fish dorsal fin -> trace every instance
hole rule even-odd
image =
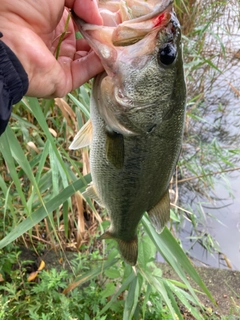
[[[91,144],[92,134],[92,123],[90,119],[84,124],[84,125],[78,132],[74,138],[74,139],[70,145],[69,148],[74,150],[82,148],[90,145]]]
[[[101,206],[104,207],[104,206],[96,191],[95,186],[91,183],[87,188],[82,194],[84,197],[88,197],[93,199],[95,201]]]
[[[106,142],[106,155],[107,159],[116,169],[120,169],[123,167],[124,161],[124,138],[122,134],[119,134],[113,131],[106,130],[107,137]]]
[[[165,225],[169,220],[170,216],[170,204],[169,191],[167,190],[161,199],[154,208],[151,209],[148,213],[150,220],[153,225],[158,233],[160,233],[163,229]]]
[[[116,238],[108,229],[106,232],[99,237],[99,240],[108,239],[113,239],[117,241],[120,253],[125,262],[133,266],[136,265],[137,261],[138,253],[138,239],[136,235],[132,240],[128,241],[125,241],[121,239]]]

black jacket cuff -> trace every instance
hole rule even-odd
[[[12,109],[12,105],[20,101],[22,97],[26,94],[29,85],[28,76],[19,60],[13,52],[4,42],[0,40],[0,136],[5,130],[11,114]],[[0,38],[2,35],[0,32]]]

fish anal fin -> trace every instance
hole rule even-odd
[[[137,261],[138,253],[138,239],[136,235],[132,240],[127,241],[120,239],[116,238],[110,231],[107,231],[99,237],[99,240],[108,239],[113,239],[117,241],[119,250],[120,253],[125,262],[133,266],[136,265]]]
[[[107,231],[101,235],[98,239],[101,240],[111,239],[115,239],[115,238],[111,233],[110,231]]]
[[[158,233],[160,233],[163,229],[165,225],[169,220],[170,216],[170,204],[169,191],[167,190],[161,199],[157,204],[155,207],[148,211],[148,214],[151,222],[155,228]]]
[[[124,138],[122,134],[117,134],[119,133],[107,131],[106,134],[107,134],[106,145],[106,155],[107,159],[116,169],[120,169],[123,167],[124,161]]]
[[[92,198],[95,201],[101,206],[104,207],[101,200],[98,195],[96,191],[95,186],[92,184],[90,184],[87,188],[82,194],[85,198],[86,197]]]
[[[87,146],[91,144],[92,134],[92,123],[90,119],[84,124],[84,125],[78,132],[74,138],[74,139],[70,145],[69,148],[74,150],[82,148]]]

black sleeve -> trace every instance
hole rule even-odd
[[[19,60],[13,52],[4,42],[0,40],[0,136],[5,130],[11,114],[12,109],[12,105],[20,101],[21,99],[27,91],[29,83],[28,76]],[[2,36],[1,31],[0,33],[0,39]]]

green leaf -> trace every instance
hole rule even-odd
[[[4,195],[5,199],[4,212],[4,216],[5,216],[7,208],[9,208],[14,218],[14,208],[12,202],[12,198],[10,194],[10,191],[11,187],[7,187],[7,186],[1,175],[0,176],[0,188],[2,191]]]
[[[111,306],[120,294],[127,289],[127,288],[134,279],[135,279],[136,276],[132,271],[129,276],[124,280],[121,286],[118,290],[112,297],[111,299],[101,311],[99,314],[99,316],[105,313]]]
[[[90,113],[88,109],[77,99],[70,93],[69,92],[68,96],[76,105],[77,106],[78,106],[85,115],[87,118],[88,120],[90,117]]]
[[[104,298],[108,297],[114,294],[116,288],[113,282],[107,282],[107,283],[104,290],[101,293],[101,297]]]
[[[176,313],[177,317],[174,318],[179,319],[183,319],[182,315],[179,309],[179,307],[176,301],[176,299],[174,295],[175,291],[174,290],[172,290],[176,288],[171,288],[171,291],[170,289],[167,285],[167,280],[162,279],[161,281],[166,290],[167,293],[173,307]]]
[[[53,149],[58,160],[66,174],[68,177],[68,174],[65,168],[65,166],[61,156],[56,146],[56,142],[49,130],[45,117],[42,111],[42,109],[37,99],[37,98],[28,97],[22,100],[22,101],[26,108],[28,108],[32,113],[37,120],[43,131],[47,139],[50,143]]]
[[[175,318],[175,313],[177,312],[178,308],[178,306],[176,310],[174,309],[175,305],[172,305],[171,301],[165,288],[165,287],[162,282],[162,279],[159,279],[153,276],[148,272],[147,272],[143,269],[139,268],[139,271],[148,284],[157,291],[164,300],[169,309],[170,312],[174,320]]]
[[[105,272],[105,274],[108,278],[113,279],[119,278],[121,275],[118,269],[114,268],[110,268],[112,269],[107,269]]]
[[[157,247],[159,251],[166,261],[172,266],[175,271],[184,282],[187,286],[190,291],[198,304],[200,303],[194,292],[192,287],[186,277],[184,271],[193,279],[211,300],[215,303],[215,302],[212,296],[195,269],[182,249],[167,227],[165,227],[161,234],[157,234],[157,233],[145,215],[142,220],[143,225],[147,233]]]
[[[5,132],[4,132],[0,138],[0,151],[1,151],[6,163],[7,163],[10,174],[15,185],[20,198],[22,202],[22,203],[26,209],[26,213],[30,213],[28,209],[27,202],[23,193],[20,180],[19,179],[18,174],[15,167],[14,158],[11,151],[9,140],[9,133],[11,133],[11,130],[8,126]],[[16,139],[14,135],[13,136],[13,141],[10,140],[12,144],[16,145]]]
[[[141,243],[141,245],[139,245],[138,259],[138,263],[140,264],[144,267],[146,267],[149,262],[154,261],[155,261],[156,253],[156,246],[148,236],[143,236],[140,241]]]
[[[127,320],[132,319],[132,317],[135,311],[138,300],[139,295],[141,287],[139,284],[139,277],[135,275],[134,279],[131,282],[128,289],[128,293],[125,302],[124,307],[123,320]]]
[[[89,316],[87,316],[89,315],[85,313],[84,316],[84,320],[91,320]]]
[[[172,295],[175,294],[181,302],[183,306],[187,308],[190,313],[194,316],[196,320],[202,320],[204,319],[202,315],[200,314],[198,309],[194,307],[193,308],[194,302],[194,298],[193,300],[190,294],[185,291],[177,287],[169,281],[167,280],[163,280],[163,283],[165,287],[172,302],[172,304],[176,303],[176,298]],[[192,305],[190,303],[191,301]],[[179,313],[178,316],[179,318]]]
[[[98,263],[98,265],[88,272],[85,273],[77,277],[76,278],[75,282],[71,283],[68,287],[69,288],[64,289],[64,292],[62,293],[66,294],[70,292],[76,288],[76,287],[88,282],[96,277],[100,276],[104,271],[112,266],[117,263],[118,259],[114,259],[110,261],[103,261],[103,263]],[[101,313],[102,315],[102,310]]]

